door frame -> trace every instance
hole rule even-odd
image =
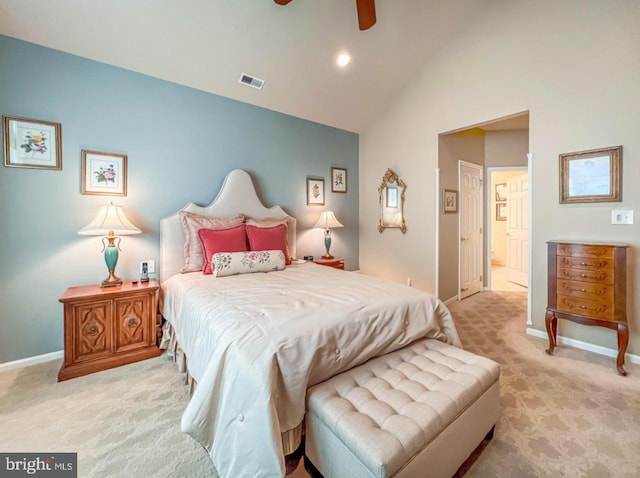
[[[532,265],[533,232],[532,207],[533,209],[532,171],[534,154],[530,152],[526,154],[527,158],[527,164],[526,168],[528,175],[529,205],[529,223],[528,238],[529,242],[528,253],[528,261],[529,265],[528,276],[528,282],[529,286],[527,290],[527,316],[526,325],[533,325],[532,316],[532,295],[531,291],[532,277]],[[486,170],[495,169],[501,169],[497,167],[490,167]],[[490,257],[490,245],[488,248],[488,257]],[[491,228],[491,224],[487,224],[487,229]],[[490,274],[490,267],[487,273]],[[507,169],[516,169],[514,167]]]
[[[483,290],[491,290],[492,279],[491,270],[492,231],[493,220],[486,220],[486,226],[487,236],[485,256],[487,265],[486,270],[487,285]],[[492,173],[496,172],[519,171],[528,172],[528,166],[501,166],[497,167],[487,167],[486,170],[487,179],[485,182],[490,186],[492,183]],[[486,196],[485,198],[486,202],[485,204],[490,205],[492,204],[492,196],[493,192],[491,187],[487,187],[485,192]],[[487,218],[492,217],[490,210]],[[529,246],[528,251],[529,252],[530,246]]]

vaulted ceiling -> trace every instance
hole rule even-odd
[[[377,23],[367,31],[358,30],[355,0],[293,0],[285,7],[268,0],[0,0],[0,33],[16,38],[287,114],[354,132],[361,132],[427,63],[430,57],[470,22],[488,0],[376,0]],[[261,91],[237,82],[242,72],[266,80]],[[351,64],[340,70],[334,61],[341,51],[348,51],[352,57]]]

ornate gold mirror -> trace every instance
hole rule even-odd
[[[397,175],[393,170],[388,169],[383,177],[382,183],[378,189],[380,206],[380,219],[378,229],[381,234],[386,228],[394,228],[399,229],[405,234],[406,228],[404,217],[403,208],[406,188],[406,184]]]

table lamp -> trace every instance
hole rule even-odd
[[[333,212],[326,209],[321,215],[319,219],[313,227],[316,228],[325,228],[324,238],[324,242],[326,250],[326,254],[321,257],[327,259],[332,259],[333,257],[330,253],[331,239],[331,228],[344,227],[336,218]]]
[[[109,275],[102,283],[102,287],[118,286],[122,284],[122,280],[116,276],[114,272],[117,263],[119,252],[120,236],[141,233],[141,231],[129,221],[124,213],[122,206],[116,206],[112,204],[102,207],[93,221],[77,232],[82,235],[100,235],[105,236],[102,239],[105,262],[109,271]],[[114,243],[117,238],[119,243]]]

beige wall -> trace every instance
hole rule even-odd
[[[435,170],[438,164],[438,134],[527,110],[530,114],[530,151],[532,155],[532,242],[531,287],[533,328],[544,330],[547,276],[546,261],[546,241],[552,239],[616,241],[631,244],[628,281],[631,341],[629,351],[640,355],[640,317],[634,297],[640,293],[640,275],[635,252],[640,244],[640,226],[612,226],[609,219],[613,208],[632,208],[640,203],[640,189],[635,186],[640,175],[640,136],[636,133],[640,122],[640,58],[638,54],[640,3],[636,0],[565,0],[517,1],[498,0],[487,3],[487,9],[446,45],[415,80],[360,138],[360,266],[363,272],[403,281],[411,274],[415,286],[430,291],[435,291],[436,237],[436,209]],[[623,202],[619,203],[560,205],[558,199],[558,154],[620,144],[624,146]],[[377,187],[387,167],[393,167],[407,182],[406,215],[408,234],[377,233]],[[614,331],[560,321],[560,334],[611,348],[617,348]]]
[[[485,167],[520,166],[527,166],[527,159],[526,155],[529,151],[529,129],[525,130],[511,130],[489,131],[485,132]]]

